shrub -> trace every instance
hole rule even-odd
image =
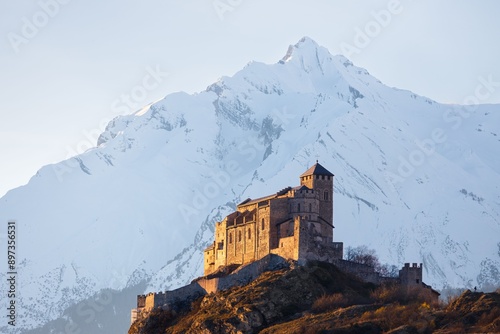
[[[373,301],[381,303],[391,303],[396,302],[401,304],[416,303],[425,303],[430,304],[433,302],[432,293],[429,289],[418,287],[407,289],[399,285],[395,284],[393,285],[383,285],[374,290],[371,294],[371,297]]]
[[[343,294],[339,293],[328,295],[324,295],[320,297],[313,303],[312,307],[312,311],[316,313],[326,312],[340,307],[344,307],[348,305],[348,299]]]
[[[415,303],[416,304],[406,305],[392,304],[381,307],[374,311],[367,311],[360,317],[360,321],[364,322],[367,321],[375,321],[380,324],[384,331],[388,331],[404,325],[413,327],[413,328],[420,333],[431,333],[435,328],[435,322],[428,309],[429,305],[424,303],[419,305]]]
[[[398,285],[382,285],[373,291],[370,296],[376,302],[382,303],[401,302],[404,300],[404,294],[402,288]]]

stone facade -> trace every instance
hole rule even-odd
[[[411,267],[409,263],[405,263],[404,267],[399,271],[399,277],[403,285],[409,287],[421,285],[423,281],[422,280],[422,272],[423,266],[421,262],[419,266],[417,263],[413,263]]]
[[[215,240],[204,252],[204,274],[208,275],[227,265],[236,264],[240,265],[252,262],[262,258],[269,254],[275,254],[291,260],[318,260],[329,261],[343,258],[343,243],[333,243],[333,181],[334,175],[318,163],[300,175],[300,186],[285,188],[271,195],[255,199],[248,199],[237,205],[237,210],[215,224]]]
[[[403,268],[399,272],[399,283],[409,291],[416,288],[418,289],[421,288],[427,290],[429,294],[432,298],[432,301],[437,302],[441,294],[428,285],[423,282],[423,264],[412,263],[411,267],[409,263],[405,263]]]

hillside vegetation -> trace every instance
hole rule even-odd
[[[355,278],[340,271],[333,265],[318,262],[314,262],[305,267],[298,267],[265,273],[248,285],[208,295],[188,305],[177,305],[176,310],[154,310],[149,316],[134,323],[129,330],[128,334],[187,333],[351,333],[427,333],[500,332],[500,292],[484,293],[467,291],[446,306],[429,304],[426,294],[416,290],[404,294],[398,286],[377,286],[359,281]]]

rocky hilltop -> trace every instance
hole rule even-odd
[[[291,266],[290,268],[266,272],[249,284],[204,296],[192,303],[179,304],[169,310],[155,310],[143,319],[136,321],[129,330],[128,334],[181,333],[357,333],[421,333],[500,332],[500,291],[489,293],[472,292],[468,290],[447,305],[426,303],[426,295],[418,294],[404,293],[395,286],[379,286],[369,283],[365,283],[339,270],[333,265],[321,262],[311,262],[306,266]]]

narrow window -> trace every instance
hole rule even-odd
[[[229,242],[231,245],[232,241],[232,233],[230,233],[229,236]]]
[[[329,198],[329,196],[328,191],[325,191],[324,194],[324,200],[328,200]]]
[[[251,239],[251,230],[252,229],[248,228],[248,239]]]
[[[312,212],[312,205],[313,204],[309,203],[309,212]]]
[[[241,231],[238,231],[238,242],[241,242],[242,236]]]
[[[416,278],[416,283],[419,284],[420,283],[418,278],[417,280]]]
[[[264,217],[261,222],[261,229],[264,230],[265,228],[265,222]]]
[[[300,204],[299,202],[297,211],[300,212]]]

